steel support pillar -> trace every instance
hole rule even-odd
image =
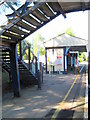
[[[19,73],[18,66],[17,53],[17,45],[15,44],[11,44],[11,49],[10,56],[10,60],[11,72],[13,84],[14,97],[19,97],[20,95],[20,82]]]
[[[73,70],[73,58],[71,53],[71,70]]]
[[[65,53],[65,72],[67,72],[67,55]]]
[[[28,58],[29,62],[28,60],[29,67],[29,71],[31,69],[31,65],[30,60],[31,59],[30,56],[30,47],[28,47]]]
[[[22,16],[24,14],[26,9],[27,9],[27,5],[28,6],[30,2],[28,1],[26,1],[24,7],[22,11]]]
[[[90,104],[90,51],[88,54],[88,107]],[[90,115],[88,116],[89,118],[90,116]]]
[[[90,51],[88,54],[88,107],[90,104]],[[90,115],[88,113],[88,118],[90,118]],[[89,109],[90,109],[90,108],[89,107]]]
[[[53,74],[55,70],[54,68],[54,64],[53,66]],[[54,49],[52,50],[53,52],[53,58],[54,56]]]
[[[64,73],[67,73],[67,59],[66,48],[64,48]]]
[[[41,81],[40,74],[40,70],[38,68],[38,89],[41,89]]]
[[[76,59],[75,52],[74,54],[74,69],[75,67],[75,63]]]
[[[20,40],[19,44],[20,56],[20,60],[22,60],[22,42]]]
[[[46,74],[47,72],[47,48],[45,48],[45,58],[46,70]]]
[[[64,49],[64,65],[63,63],[64,67],[64,74],[65,72],[65,59],[66,47]]]

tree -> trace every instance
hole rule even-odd
[[[67,28],[66,33],[67,34],[73,36],[75,36],[71,29],[72,28]]]
[[[43,45],[44,38],[39,34],[38,36],[39,46],[39,54],[40,56],[45,55],[45,49]],[[38,48],[37,43],[37,36],[35,36],[34,39],[34,53],[36,57],[37,55],[37,46]]]
[[[79,58],[80,63],[81,62],[86,61],[86,56],[83,52],[81,54],[80,52]]]
[[[40,56],[45,55],[45,48],[43,48],[41,47],[39,51]]]
[[[31,45],[28,41],[24,40],[26,41],[22,41],[22,47],[23,51],[26,45],[30,47],[31,47]],[[26,60],[28,60],[28,48],[25,52],[24,56],[23,54],[23,59]],[[18,42],[17,49],[17,53],[20,58],[20,51],[19,44]]]
[[[83,61],[86,61],[86,56],[83,52]]]
[[[39,50],[39,52],[40,56],[45,55],[45,49],[43,45],[44,39],[40,34],[38,36],[39,40],[39,44],[42,45]]]

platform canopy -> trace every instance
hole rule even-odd
[[[79,11],[90,10],[90,2],[82,2],[82,0],[78,2],[62,2],[58,0],[57,1],[59,2],[54,2],[47,0],[36,0],[36,2],[30,1],[31,2],[27,1],[26,0],[25,4],[24,4],[16,10],[14,9],[12,5],[7,3],[9,7],[13,10],[13,13],[11,14],[6,15],[8,19],[7,25],[5,26],[1,26],[0,29],[0,41],[2,41],[4,43],[8,43],[8,44],[12,43],[16,43],[15,44],[22,40],[23,40],[37,30],[52,20],[58,16],[62,14],[65,19],[66,17],[66,13],[74,12]],[[33,3],[33,4],[31,7],[30,4]]]
[[[48,40],[45,42],[44,43],[45,48],[49,49],[52,48],[50,49],[55,48],[59,48],[70,47],[71,52],[72,51],[76,51],[85,52],[87,51],[87,48],[86,48],[88,44],[88,40],[83,39],[75,36],[72,36],[64,33],[62,34],[61,34],[49,40]]]

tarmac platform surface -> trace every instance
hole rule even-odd
[[[60,118],[84,118],[84,109],[86,109],[86,112],[88,112],[87,108],[85,108],[85,104],[88,104],[86,103],[85,103],[86,85],[86,74],[82,74],[78,75],[77,79],[71,91],[68,95],[66,99],[63,104],[61,104],[64,98],[75,80],[75,79],[77,75],[71,74],[52,75],[48,74],[44,74],[44,78],[42,86],[42,89],[40,90],[37,89],[37,85],[29,88],[22,89],[21,92],[21,97],[19,98],[13,98],[12,94],[6,94],[6,96],[4,96],[2,104],[2,118],[47,118],[51,119],[58,107],[59,105],[59,111],[57,116],[55,117]]]

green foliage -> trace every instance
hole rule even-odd
[[[26,45],[30,47],[31,47],[31,43],[28,42],[28,40],[25,40],[25,43],[23,40],[22,45],[24,49]]]
[[[86,55],[84,53],[80,53],[79,58],[80,63],[81,62],[86,61]]]
[[[31,46],[31,44],[27,41],[23,42],[22,43],[22,48],[24,49],[27,43],[28,46]],[[28,50],[25,51],[25,53],[27,54],[23,55],[23,59],[26,60],[28,60]],[[20,49],[19,51],[20,47],[19,49],[19,44],[18,42],[17,49],[17,53],[19,57],[20,55]]]
[[[86,57],[84,53],[83,56],[83,61],[86,61]]]
[[[39,42],[43,42],[44,41],[44,37],[41,36],[41,34],[38,35]]]
[[[37,36],[35,36],[34,39],[34,55],[37,56]],[[45,55],[45,49],[42,45],[41,47],[39,47],[39,54],[40,56]],[[39,34],[38,36],[39,46],[42,44],[44,40],[44,38]],[[22,47],[25,48],[26,44],[32,48],[31,42],[30,44],[27,39],[25,42],[22,42]],[[25,55],[23,55],[23,59],[26,60],[28,60],[28,50],[26,50],[25,53]],[[19,45],[18,43],[17,50],[18,56],[20,56],[19,53],[20,53],[19,49]],[[32,54],[30,55],[31,57],[32,60]]]
[[[72,28],[68,28],[66,31],[66,34],[73,36],[75,36],[71,29]]]
[[[24,56],[23,54],[23,59],[26,60],[28,60],[28,48],[25,52]]]
[[[83,62],[83,58],[79,57],[79,62]]]
[[[40,48],[39,52],[40,56],[45,55],[45,48]]]
[[[28,56],[26,54],[23,56],[23,60],[28,60]]]
[[[37,55],[37,36],[35,36],[34,39],[34,53],[36,57]],[[40,56],[45,55],[45,49],[42,45],[42,47],[39,47],[39,54]],[[44,39],[40,34],[38,36],[39,46],[43,43]]]

